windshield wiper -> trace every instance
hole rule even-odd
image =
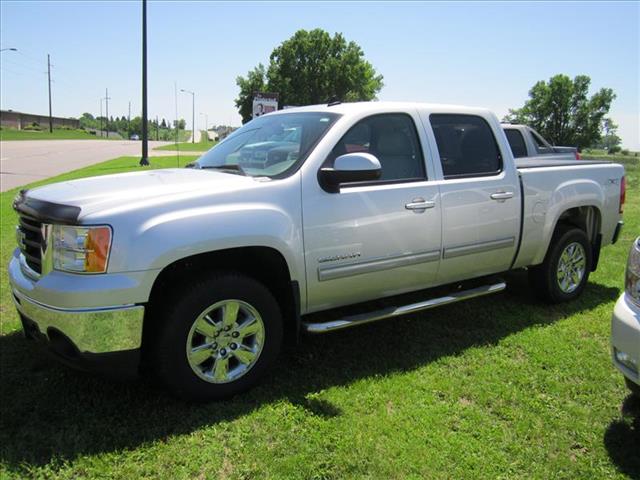
[[[205,169],[212,169],[224,171],[228,171],[230,173],[235,173],[247,176],[246,172],[244,170],[240,165],[236,164],[227,164],[223,165],[203,165],[198,168]]]

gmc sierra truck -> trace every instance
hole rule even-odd
[[[372,102],[308,106],[271,113],[247,123],[187,168],[143,171],[67,181],[20,192],[15,201],[18,246],[9,265],[10,282],[26,336],[40,340],[63,361],[81,368],[123,373],[150,372],[176,394],[187,399],[206,400],[228,397],[254,385],[273,363],[284,342],[296,342],[300,333],[329,332],[498,292],[506,288],[500,273],[527,267],[533,290],[548,302],[564,302],[579,297],[603,247],[616,241],[620,231],[625,189],[623,166],[601,161],[545,160],[538,157],[515,160],[497,116],[484,109],[424,104]]]
[[[546,141],[537,131],[525,125],[503,123],[502,125],[505,132],[514,157],[516,158],[527,157],[542,156],[549,159],[558,159],[562,160],[569,159],[573,159],[580,160],[580,155],[576,147],[557,146],[553,146]]]

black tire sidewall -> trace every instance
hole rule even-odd
[[[540,286],[546,289],[546,295],[549,300],[555,303],[558,303],[572,300],[580,296],[586,285],[592,266],[592,250],[587,236],[584,231],[576,228],[560,230],[557,235],[554,235],[553,244],[543,264],[543,268],[544,286]],[[559,260],[565,248],[570,244],[575,242],[580,243],[584,249],[586,257],[585,273],[578,287],[572,292],[568,293],[561,290],[557,280],[557,271]]]
[[[184,399],[196,401],[203,401],[227,398],[250,388],[259,382],[278,355],[282,342],[282,322],[280,309],[274,297],[265,286],[249,277],[232,273],[223,273],[204,278],[181,290],[167,307],[161,319],[161,331],[155,346],[156,373],[159,380],[163,383],[176,395]],[[216,384],[205,381],[194,372],[188,362],[186,352],[186,343],[190,329],[198,316],[211,305],[226,299],[234,299],[244,301],[256,309],[261,316],[265,329],[265,340],[259,359],[242,377],[230,383]]]

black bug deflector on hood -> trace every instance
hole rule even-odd
[[[13,207],[18,213],[32,218],[42,222],[61,224],[73,225],[77,224],[81,208],[76,206],[60,204],[31,198],[26,195],[28,191],[23,189],[16,197],[13,203]]]

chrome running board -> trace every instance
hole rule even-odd
[[[302,327],[306,332],[317,334],[348,328],[380,320],[399,316],[417,312],[473,298],[500,292],[506,288],[506,282],[499,282],[492,284],[482,286],[419,302],[401,306],[391,307],[369,312],[347,316],[340,319],[324,322],[302,322]]]

